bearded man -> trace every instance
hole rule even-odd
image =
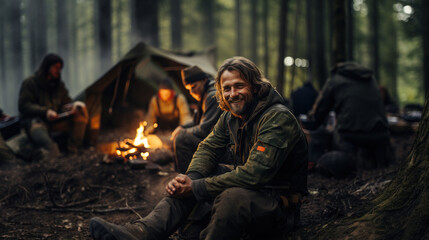
[[[55,54],[51,53],[44,57],[39,68],[34,74],[23,81],[20,89],[18,106],[23,126],[30,140],[37,146],[47,151],[49,157],[55,157],[59,155],[59,151],[58,146],[52,137],[54,133],[66,133],[68,137],[66,148],[68,152],[75,153],[82,144],[88,119],[88,115],[85,104],[79,101],[73,102],[61,78],[61,71],[64,65],[62,58]]]
[[[93,218],[90,223],[90,230],[94,239],[165,239],[183,224],[196,206],[208,202],[212,204],[211,217],[207,225],[201,232],[199,239],[240,239],[244,234],[254,239],[280,239],[299,223],[301,196],[307,194],[307,144],[305,136],[296,118],[286,107],[282,97],[263,76],[254,63],[244,57],[234,57],[225,61],[219,70],[215,81],[217,98],[220,106],[224,111],[212,131],[199,145],[185,174],[180,174],[167,184],[166,190],[170,196],[163,198],[151,213],[144,218],[122,226],[110,223],[100,218]],[[221,172],[218,166],[229,147],[233,153],[234,170]]]

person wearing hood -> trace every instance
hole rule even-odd
[[[122,226],[111,223],[97,217],[90,220],[90,230],[94,239],[167,239],[179,226],[183,224],[196,205],[206,202],[212,203],[211,216],[204,230],[199,234],[199,239],[239,239],[243,237],[251,239],[281,239],[299,223],[300,202],[301,196],[307,194],[307,144],[305,136],[297,120],[285,105],[284,99],[263,76],[254,63],[244,57],[234,57],[224,61],[218,72],[216,79],[216,94],[220,106],[224,111],[212,131],[200,144],[185,175],[181,173],[167,184],[166,189],[169,196],[162,199],[151,213],[144,218]],[[220,173],[219,166],[228,147],[232,149],[234,158],[234,169]]]
[[[182,83],[193,98],[198,102],[197,108],[194,112],[194,120],[186,124],[178,126],[172,133],[171,138],[173,141],[176,169],[180,173],[185,173],[191,161],[193,155],[197,148],[199,143],[210,133],[218,120],[222,112],[219,108],[219,105],[215,97],[216,91],[213,78],[203,71],[197,66],[192,66],[181,70]]]
[[[34,74],[23,81],[19,94],[19,98],[18,105],[22,124],[30,140],[37,146],[47,151],[49,157],[55,157],[60,155],[58,146],[51,137],[53,133],[66,133],[68,137],[66,148],[70,152],[77,152],[79,147],[81,147],[85,133],[86,126],[88,121],[88,115],[85,104],[79,101],[73,102],[61,78],[61,71],[64,65],[62,58],[56,54],[50,53],[44,57],[38,69]]]
[[[390,145],[387,119],[379,90],[371,69],[366,68],[355,62],[340,62],[331,70],[331,76],[324,85],[309,115],[315,122],[316,126],[323,124],[329,116],[330,110],[335,112],[336,122],[333,133],[333,149],[346,154],[334,154],[341,157],[335,157],[335,161],[328,157],[320,157],[325,160],[316,164],[328,171],[334,176],[348,176],[344,172],[350,173],[357,168],[372,168],[385,166],[389,164],[390,158],[388,155]]]

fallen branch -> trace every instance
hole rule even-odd
[[[24,189],[24,196],[22,197],[25,197],[25,200],[31,199],[32,196],[30,195],[32,195],[24,186],[20,185],[17,186],[22,189],[23,191]]]
[[[134,209],[128,205],[128,204],[127,200],[125,203],[127,208],[128,208],[134,212],[140,219],[144,219],[143,218],[139,213],[136,213],[138,212],[134,210],[136,209]]]
[[[0,198],[0,203],[10,198],[11,197],[15,196],[16,194],[17,196],[17,192],[13,192],[15,193],[9,194],[1,199]]]
[[[128,192],[130,192],[132,191],[126,188],[118,187],[113,187],[102,185],[95,185],[89,184],[88,186],[91,188],[97,188],[108,189],[116,192],[120,192],[118,191],[121,190]]]
[[[100,199],[97,197],[92,197],[94,198],[90,198],[75,202],[67,204],[60,204],[62,205],[57,204],[56,207],[63,208],[67,208],[79,205],[86,203],[87,203]]]
[[[42,175],[44,180],[44,184],[45,190],[46,190],[50,200],[51,201],[53,206],[55,207],[59,207],[58,206],[55,201],[54,198],[53,194],[51,190],[50,183],[49,185],[49,180],[46,173],[43,173]]]
[[[122,198],[114,202],[104,204],[100,204],[85,206],[85,208],[97,208],[110,206],[125,200],[125,198]]]
[[[94,209],[74,208],[64,208],[50,207],[30,206],[14,206],[21,209],[34,210],[39,211],[60,212],[75,212],[96,213],[100,213],[119,212],[123,212],[137,210],[142,210],[148,208],[144,206],[134,207],[131,210],[130,207],[126,207],[107,209]]]

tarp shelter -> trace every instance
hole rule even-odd
[[[90,129],[94,130],[100,128],[100,123],[108,123],[111,117],[120,114],[124,106],[142,109],[146,109],[151,97],[156,93],[159,81],[169,75],[174,81],[174,88],[187,96],[189,102],[193,100],[182,84],[180,74],[180,70],[189,66],[196,65],[209,74],[214,76],[216,72],[214,48],[198,53],[179,53],[159,49],[144,43],[140,42],[133,48],[115,65],[100,78],[85,89],[77,98],[79,100],[84,100],[87,106],[90,117]]]

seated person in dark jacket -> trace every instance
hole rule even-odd
[[[88,114],[84,102],[72,102],[64,83],[61,78],[61,71],[63,67],[63,61],[60,56],[51,53],[45,56],[39,68],[34,74],[23,81],[19,95],[19,110],[23,125],[31,141],[37,146],[48,151],[50,156],[59,156],[59,151],[58,146],[51,137],[53,133],[68,133],[67,151],[75,153],[82,144],[88,119]]]
[[[371,168],[387,166],[392,158],[389,153],[390,147],[388,126],[385,112],[378,87],[374,78],[371,70],[353,62],[343,62],[338,64],[331,72],[331,76],[325,84],[317,99],[312,111],[311,116],[315,121],[316,125],[322,124],[327,118],[331,110],[335,111],[336,121],[333,136],[333,145],[334,150],[338,150],[345,154],[334,154],[334,159],[321,157],[317,165],[323,168],[335,176],[347,176],[349,173],[357,168]],[[320,162],[321,158],[325,161]]]
[[[178,94],[174,91],[171,78],[166,78],[161,81],[159,85],[159,89],[156,95],[151,98],[148,109],[146,119],[147,123],[147,127],[144,134],[152,133],[155,129],[153,125],[156,123],[157,125],[156,129],[173,131],[176,127],[180,125],[184,125],[192,120],[190,114],[189,107],[185,97],[183,94]]]
[[[91,218],[90,229],[93,239],[167,239],[178,227],[182,225],[197,205],[212,202],[211,217],[199,235],[199,239],[215,240],[230,239],[274,239],[283,239],[299,223],[301,195],[307,194],[307,143],[303,132],[293,114],[288,110],[282,97],[263,76],[254,63],[244,57],[234,57],[225,61],[219,70],[216,79],[216,94],[220,106],[224,111],[210,134],[200,144],[185,175],[180,174],[167,184],[166,189],[170,196],[163,198],[151,213],[144,218],[122,226],[110,223],[100,218]],[[229,146],[233,150],[235,169],[218,173],[219,165]]]
[[[216,92],[213,79],[199,68],[196,65],[182,70],[181,74],[183,83],[186,89],[188,90],[192,97],[198,101],[198,107],[194,114],[194,120],[187,124],[177,127],[172,134],[172,140],[174,140],[174,150],[176,161],[176,170],[181,173],[185,173],[188,167],[193,155],[197,148],[199,143],[209,134],[216,123],[222,112],[219,108],[219,106],[215,96]]]

